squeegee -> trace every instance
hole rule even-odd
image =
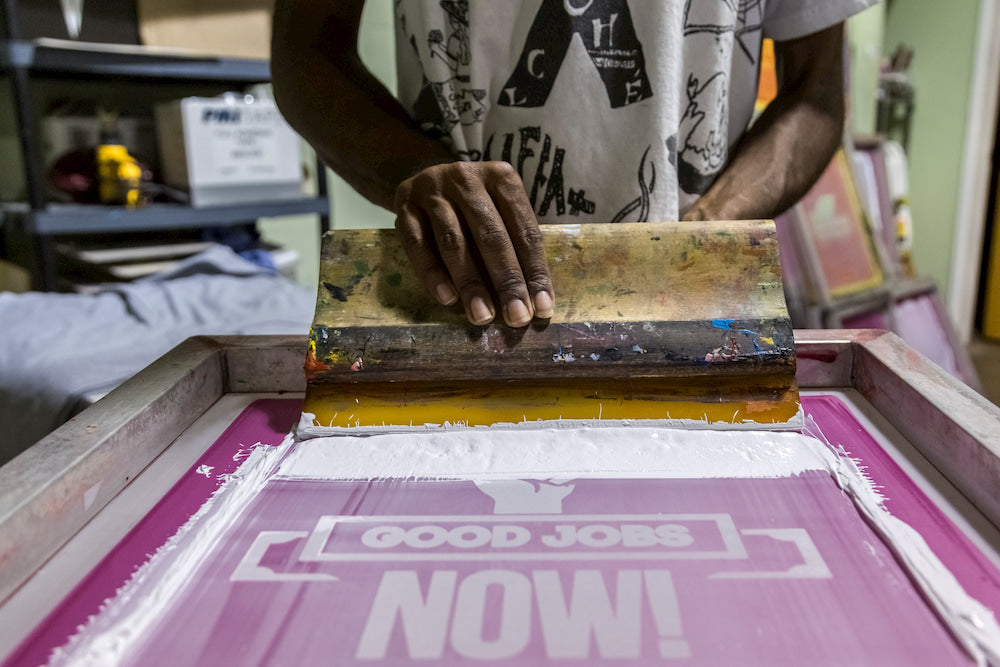
[[[785,304],[775,226],[771,221],[696,222],[542,225],[541,230],[555,292],[554,317],[514,329],[499,321],[486,326],[471,326],[460,306],[444,307],[432,298],[408,262],[393,230],[335,230],[324,235],[317,303],[306,362],[308,386],[304,409],[322,427],[458,425],[486,426],[543,420],[648,420],[714,428],[798,427],[799,405],[792,329]]]

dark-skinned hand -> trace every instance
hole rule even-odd
[[[535,318],[546,319],[553,315],[554,295],[537,221],[518,173],[508,162],[456,162],[430,166],[399,184],[395,195],[396,229],[406,254],[431,295],[444,306],[462,301],[469,322],[485,326],[495,319],[498,304],[504,320],[510,327],[525,327]]]

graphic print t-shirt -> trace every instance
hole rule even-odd
[[[876,0],[396,0],[398,96],[425,132],[446,142],[459,160],[505,160],[517,168],[539,221],[554,223],[677,220],[714,181],[726,164],[730,150],[749,124],[755,100],[762,39],[788,40],[822,30],[873,4]]]

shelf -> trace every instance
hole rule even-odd
[[[893,281],[892,290],[894,300],[898,302],[936,290],[936,284],[934,280],[925,276],[918,276],[910,278],[898,278]]]
[[[44,210],[32,210],[25,204],[5,204],[0,207],[4,224],[19,228],[27,233],[43,236],[123,232],[232,225],[264,218],[308,214],[328,215],[329,203],[325,197],[281,201],[251,202],[234,205],[194,208],[183,205],[155,204],[136,209],[94,205],[50,205]]]
[[[182,205],[158,204],[132,210],[119,207],[52,204],[47,201],[46,175],[40,148],[39,110],[42,106],[35,96],[35,81],[74,81],[137,83],[136,92],[150,93],[161,82],[175,87],[201,89],[206,85],[236,89],[270,81],[270,67],[267,59],[228,58],[188,50],[127,44],[94,43],[46,38],[28,40],[0,38],[0,71],[11,88],[15,119],[19,126],[19,147],[25,174],[26,202],[0,203],[0,256],[23,266],[31,272],[33,289],[52,290],[60,285],[54,242],[57,237],[117,234],[231,226],[267,218],[300,215],[318,215],[322,232],[329,227],[329,204],[324,181],[320,178],[317,197],[198,208]],[[2,0],[3,10],[14,18],[18,0]]]
[[[0,51],[0,66],[10,69],[15,68],[27,69],[35,73],[56,76],[78,75],[131,77],[199,81],[219,81],[256,83],[270,81],[269,61],[263,60],[213,57],[145,47],[82,43],[65,40],[44,39],[32,41],[19,40],[4,42]]]

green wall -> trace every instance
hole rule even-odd
[[[851,131],[855,134],[874,135],[876,131],[877,99],[879,74],[882,57],[885,22],[885,5],[880,3],[848,19],[847,30],[850,66],[849,117]]]
[[[915,92],[915,101],[909,150],[910,201],[914,222],[914,259],[917,271],[935,279],[943,295],[947,293],[965,136],[967,109],[972,74],[980,4],[980,0],[892,0],[888,6],[884,47],[887,54],[893,52],[900,43],[915,50],[910,70]]]
[[[359,53],[366,66],[392,91],[396,90],[395,42],[393,4],[384,0],[369,0],[365,5],[359,41]],[[393,213],[372,204],[358,194],[338,176],[329,171],[332,205],[332,226],[336,228],[358,228],[393,227],[395,217]]]

